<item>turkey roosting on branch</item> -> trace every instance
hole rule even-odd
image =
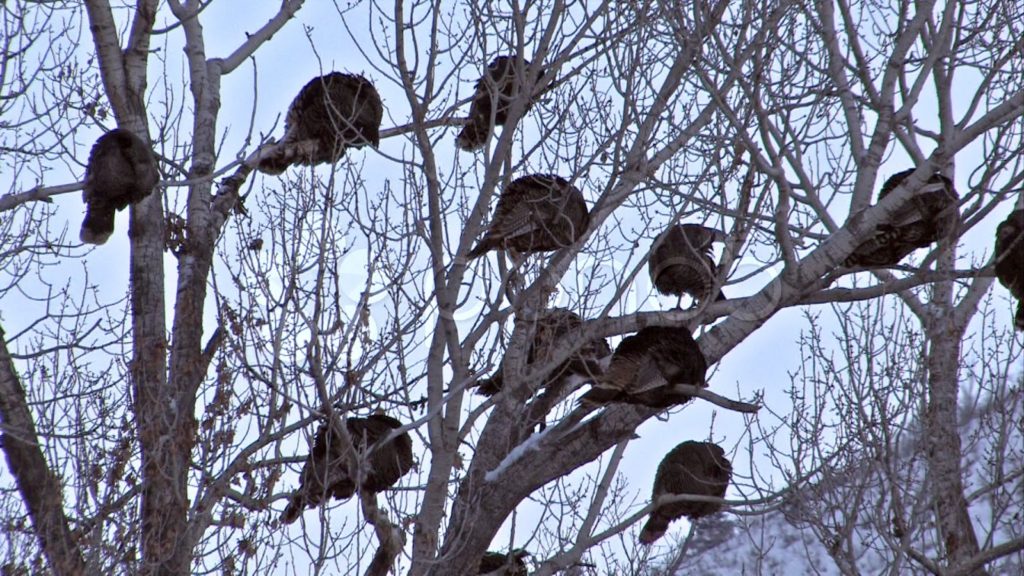
[[[639,404],[654,408],[665,408],[689,401],[693,396],[673,388],[676,384],[683,384],[704,387],[707,363],[697,344],[686,327],[651,326],[642,329],[634,335],[624,338],[615,351],[608,368],[592,389],[580,398],[581,404],[598,405],[616,402]]]
[[[663,496],[687,495],[710,496],[720,498],[724,496],[731,478],[731,463],[725,456],[724,450],[714,443],[688,441],[680,444],[667,454],[658,467],[652,494],[652,502]],[[721,505],[716,503],[691,501],[682,501],[656,506],[642,530],[639,539],[641,543],[650,545],[664,535],[670,522],[683,516],[695,519],[713,514],[721,510]]]
[[[997,228],[995,250],[995,272],[998,279],[1018,301],[1015,317],[1015,328],[1024,332],[1024,209],[1018,209],[1011,213]]]
[[[589,225],[590,218],[587,206],[581,192],[566,180],[556,175],[528,175],[517,179],[510,183],[500,195],[493,217],[485,234],[468,254],[468,258],[472,259],[480,256],[491,250],[511,250],[520,253],[530,253],[552,251],[571,245],[579,239]]]
[[[725,240],[726,236],[723,232],[695,224],[672,225],[660,234],[654,243],[648,264],[649,273],[656,289],[663,294],[681,297],[684,293],[694,298],[695,304],[708,301],[715,287],[716,275],[716,265],[711,254],[712,243]],[[726,300],[725,296],[719,291],[716,300]]]
[[[520,92],[530,62],[523,59],[522,68],[517,69],[515,56],[499,56],[492,61],[484,74],[477,82],[470,108],[468,121],[457,137],[457,145],[461,150],[472,151],[482,147],[491,133],[493,125],[503,125],[507,122],[508,113],[512,103]],[[532,106],[533,97],[524,104],[524,113]],[[538,78],[543,77],[545,71],[542,69],[538,71]]]
[[[361,487],[364,492],[380,492],[391,487],[413,467],[412,441],[407,432],[403,433],[376,447],[367,455],[366,450],[402,426],[400,421],[382,414],[375,414],[365,418],[354,417],[346,419],[346,427],[351,438],[360,467],[365,475]],[[353,496],[356,490],[355,481],[342,448],[342,439],[326,422],[321,424],[316,434],[314,446],[304,465],[300,478],[300,485],[293,495],[280,520],[285,524],[293,523],[306,508],[318,506],[329,496],[339,500],[345,500]]]
[[[916,249],[926,247],[955,231],[959,221],[957,202],[959,197],[950,180],[941,174],[936,174],[895,214],[890,222],[879,226],[874,235],[860,245],[843,263],[848,267],[879,267],[894,266]],[[883,184],[878,197],[879,202],[899,186],[916,169],[912,168],[893,175]]]
[[[481,560],[477,575],[500,576],[526,576],[528,572],[524,559],[531,554],[521,549],[517,549],[508,554],[488,551],[484,555]]]
[[[138,203],[151,193],[159,180],[159,175],[154,155],[141,138],[124,129],[114,129],[98,139],[92,148],[86,170],[83,199],[86,204],[86,213],[80,232],[80,241],[100,245],[105,243],[114,230],[115,211],[120,211],[130,204]]]
[[[262,172],[274,175],[283,173],[290,165],[313,165],[336,162],[344,155],[347,148],[360,148],[368,144],[376,148],[379,144],[379,133],[383,112],[381,98],[372,83],[361,75],[333,72],[310,80],[300,91],[289,107],[285,121],[285,136],[265,156],[260,158],[257,169]]]
[[[584,321],[578,315],[564,308],[556,308],[545,311],[537,323],[532,344],[528,352],[527,363],[531,364],[552,362],[551,349],[557,346],[567,337],[577,334]],[[603,372],[599,361],[612,353],[605,338],[595,338],[582,345],[579,349],[550,371],[541,386],[548,387],[568,376],[575,375],[591,381]],[[503,389],[503,373],[500,367],[491,378],[478,380],[476,393],[487,396],[496,394]]]

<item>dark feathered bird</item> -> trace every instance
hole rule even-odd
[[[413,467],[412,440],[407,433],[403,433],[377,447],[366,456],[367,449],[403,425],[400,421],[382,414],[375,414],[365,418],[352,417],[347,419],[346,425],[361,466],[365,474],[361,489],[365,492],[380,492],[391,487]],[[339,500],[345,500],[353,496],[356,490],[355,480],[351,474],[342,449],[342,441],[338,433],[333,431],[327,423],[321,423],[316,435],[313,450],[308,456],[300,477],[300,485],[291,498],[288,506],[282,515],[281,521],[286,524],[294,522],[306,508],[318,506],[329,496]]]
[[[649,274],[656,289],[662,294],[680,296],[687,294],[694,298],[695,304],[708,300],[714,287],[717,269],[711,253],[712,242],[725,240],[726,236],[723,232],[695,224],[672,225],[660,234],[654,243],[648,263]],[[720,291],[716,300],[726,300]]]
[[[551,349],[557,346],[566,338],[577,334],[583,323],[582,317],[573,312],[563,308],[555,308],[546,311],[537,323],[532,344],[528,352],[527,364],[550,363],[552,359]],[[585,343],[574,353],[551,371],[547,376],[541,386],[546,387],[568,376],[575,375],[591,381],[603,373],[600,361],[612,353],[605,338],[595,338]],[[487,396],[496,394],[503,389],[503,373],[500,367],[491,378],[478,380],[476,393]]]
[[[114,129],[98,139],[92,148],[86,170],[83,199],[87,206],[86,213],[80,232],[80,241],[99,245],[105,243],[114,230],[115,211],[120,211],[130,204],[138,203],[151,193],[160,179],[154,155],[143,140],[131,132],[121,129]]]
[[[895,214],[891,222],[878,227],[874,235],[860,245],[843,263],[848,267],[883,267],[895,265],[916,249],[927,247],[955,231],[959,223],[957,204],[959,196],[949,178],[937,173]],[[899,186],[915,169],[909,169],[893,175],[883,184],[878,197],[879,202]]]
[[[516,58],[511,56],[499,56],[492,61],[484,74],[477,82],[470,108],[468,121],[457,137],[457,144],[460,149],[470,151],[482,148],[495,125],[503,126],[507,122],[508,113],[512,103],[524,87],[529,89],[530,85],[524,83],[526,72],[530,65],[529,61],[523,60],[522,68],[516,68]],[[524,113],[531,107],[533,102],[532,97],[525,105]],[[542,77],[544,73],[543,69],[538,71],[538,78]]]
[[[500,576],[525,576],[528,574],[525,559],[531,555],[522,549],[517,549],[508,554],[488,551],[483,555],[477,575]]]
[[[333,72],[310,80],[300,91],[289,107],[285,121],[285,135],[270,155],[260,159],[257,170],[269,174],[280,174],[292,165],[312,165],[337,162],[349,148],[360,148],[368,144],[376,148],[379,144],[379,133],[383,112],[382,101],[373,84],[361,75]]]
[[[639,404],[654,408],[665,408],[689,401],[693,397],[672,388],[678,384],[706,386],[705,378],[707,362],[687,327],[673,327],[651,326],[642,329],[634,335],[624,338],[614,352],[609,367],[590,390],[579,399],[582,404],[598,405],[614,402]]]
[[[723,498],[731,478],[731,463],[725,456],[724,450],[714,443],[688,441],[678,445],[663,459],[658,468],[652,494],[652,501],[656,501],[659,497],[675,495],[693,495]],[[656,507],[641,532],[639,539],[642,544],[651,544],[665,534],[670,522],[683,516],[694,519],[714,514],[722,508],[718,503],[682,501]]]
[[[1015,319],[1015,328],[1024,332],[1024,209],[1018,209],[1013,212],[997,227],[995,249],[995,268],[996,276],[1018,301]]]
[[[469,259],[478,257],[491,250],[511,250],[521,253],[532,253],[556,250],[570,245],[580,238],[589,225],[590,217],[586,203],[580,191],[565,179],[554,175],[528,175],[517,179],[510,183],[500,195],[494,215],[485,234],[468,254]]]

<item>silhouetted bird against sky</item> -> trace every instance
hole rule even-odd
[[[521,253],[532,253],[556,250],[570,245],[580,238],[589,225],[590,219],[588,208],[581,192],[565,179],[554,175],[529,175],[514,180],[500,194],[494,215],[484,235],[467,256],[471,259],[478,257],[491,250],[509,250]]]
[[[578,333],[583,323],[582,317],[564,308],[556,308],[545,311],[537,323],[532,344],[528,352],[527,364],[548,363],[552,361],[551,350],[562,343],[564,339]],[[612,353],[605,338],[594,338],[586,343],[578,350],[551,371],[541,385],[546,387],[566,377],[574,375],[591,381],[603,372],[599,361]],[[477,393],[486,396],[497,394],[503,387],[503,373],[500,367],[493,376],[477,382]]]
[[[941,174],[935,174],[894,216],[890,222],[879,226],[874,235],[860,245],[843,263],[848,267],[882,267],[895,265],[916,249],[927,247],[956,230],[959,222],[957,203],[959,197],[950,180]],[[878,197],[879,202],[899,186],[915,169],[909,169],[893,175],[883,184]]]
[[[356,493],[355,479],[351,474],[342,447],[342,441],[338,433],[334,432],[327,423],[322,423],[317,432],[313,449],[306,461],[300,477],[300,485],[293,495],[280,520],[285,524],[293,523],[306,508],[318,506],[329,496],[339,500],[346,500]],[[403,476],[411,470],[413,461],[411,437],[404,432],[374,449],[367,455],[367,449],[403,425],[400,421],[382,414],[375,414],[365,418],[351,417],[346,420],[346,425],[359,461],[365,472],[362,491],[376,493],[392,487]]]
[[[508,554],[488,551],[483,555],[477,575],[500,576],[525,576],[528,574],[525,559],[531,555],[527,552],[521,549],[517,549]]]
[[[717,269],[711,253],[712,243],[716,241],[724,241],[726,236],[723,232],[695,224],[672,225],[660,234],[654,243],[648,263],[649,274],[655,287],[661,294],[680,296],[684,294],[690,295],[694,300],[695,305],[708,300],[714,287]],[[725,296],[719,291],[716,300],[726,300]]]
[[[704,387],[707,363],[697,344],[686,327],[651,326],[642,329],[634,335],[624,338],[616,349],[605,373],[591,389],[579,399],[582,404],[599,405],[614,402],[639,404],[655,408],[665,408],[689,401],[693,397],[673,388],[676,384],[684,384]]]
[[[688,441],[677,445],[662,461],[657,470],[651,501],[656,501],[659,497],[675,495],[696,495],[723,498],[731,478],[731,463],[725,456],[724,450],[715,443]],[[642,530],[639,539],[641,543],[649,545],[663,536],[670,522],[683,516],[695,519],[717,513],[721,508],[721,504],[705,502],[684,501],[657,506]]]
[[[361,75],[333,72],[310,80],[300,91],[289,107],[285,121],[285,134],[273,153],[260,159],[256,169],[267,174],[280,174],[292,165],[312,165],[337,162],[349,148],[359,148],[368,144],[376,148],[379,144],[379,133],[383,112],[381,98],[372,83]]]
[[[92,148],[86,170],[83,199],[86,204],[86,213],[80,232],[80,240],[85,243],[104,244],[114,230],[115,211],[120,211],[130,204],[138,203],[151,193],[159,180],[159,174],[153,153],[143,140],[131,132],[123,129],[114,129],[98,139]]]
[[[1011,213],[997,228],[995,248],[995,268],[996,276],[1000,281],[1018,301],[1015,319],[1015,329],[1024,331],[1024,209],[1018,209]]]
[[[478,80],[470,107],[468,122],[457,137],[457,144],[460,149],[470,151],[483,147],[495,124],[504,126],[508,117],[508,113],[512,103],[523,88],[531,89],[531,85],[525,85],[524,81],[530,62],[523,59],[522,68],[517,69],[515,56],[499,56],[492,61],[483,76]],[[533,101],[532,97],[525,103],[524,112],[532,106]],[[538,78],[543,77],[544,71],[538,70]]]

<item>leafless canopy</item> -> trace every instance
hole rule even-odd
[[[653,569],[707,573],[700,557],[747,558],[710,552],[737,531],[748,544],[783,526],[842,573],[980,574],[1018,571],[1024,543],[1019,493],[1024,459],[1021,342],[1012,329],[1013,301],[995,276],[1020,299],[1019,253],[1003,244],[1012,225],[998,224],[1024,207],[1024,14],[1019,0],[747,1],[710,0],[230,2],[223,0],[9,2],[0,7],[0,440],[0,568],[6,573],[181,575],[255,573],[460,575],[477,573],[486,554],[528,550],[532,574],[650,574]],[[708,523],[677,521],[655,547],[638,542],[658,461],[683,441],[714,442],[733,466],[726,495],[697,498],[723,512]],[[156,161],[141,186],[160,192],[134,196],[103,246],[81,245],[74,234],[98,187],[88,160],[96,139],[116,129],[135,135]],[[716,232],[696,249],[702,280],[695,308],[657,292],[655,239],[678,224]],[[354,493],[345,502],[321,498],[292,525],[279,522],[296,489],[331,477],[302,472],[323,424]],[[365,486],[385,445],[405,440],[394,481]],[[373,440],[346,425],[380,411],[402,425]],[[549,333],[541,319],[554,308],[569,311],[571,330]],[[500,372],[502,385],[490,397],[472,393],[477,382]],[[850,256],[885,241],[885,258]],[[601,390],[615,392],[599,404],[579,400]],[[768,572],[765,548],[747,565]]]

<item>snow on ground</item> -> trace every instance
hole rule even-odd
[[[804,575],[839,576],[842,572],[826,547],[806,523],[799,521],[800,510],[784,507],[762,516],[739,516],[724,514],[700,521],[686,557],[675,574],[681,575]],[[979,539],[988,548],[1024,536],[1024,487],[1020,475],[1024,467],[1024,431],[1020,424],[1024,419],[1024,409],[1017,389],[1017,401],[991,400],[987,406],[965,416],[967,421],[963,423],[965,484],[972,503],[970,509]],[[930,574],[917,563],[889,548],[868,517],[878,512],[866,504],[852,538],[854,566],[849,570],[861,574]],[[1018,576],[1024,573],[1024,552],[1019,551],[986,566],[992,576]],[[912,545],[930,558],[937,558],[934,526],[918,527]],[[995,454],[998,454],[1004,481],[1001,490],[978,490],[992,477]],[[864,503],[889,503],[870,478],[865,478],[869,486]],[[842,473],[848,479],[857,471],[848,469]],[[922,449],[915,446],[904,446],[913,453]],[[813,495],[818,486],[805,492]]]

